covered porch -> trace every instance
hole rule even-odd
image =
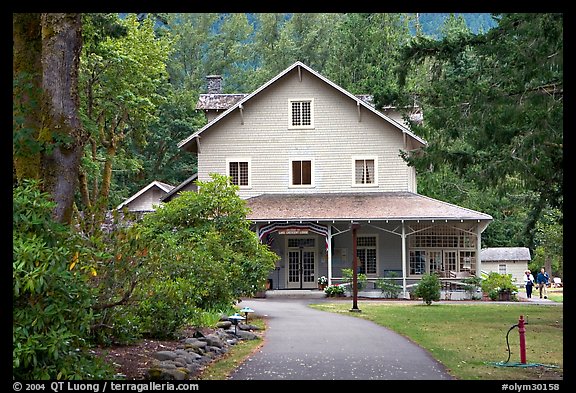
[[[488,215],[412,193],[372,193],[358,194],[333,194],[263,195],[246,200],[252,212],[248,215],[261,241],[268,244],[279,256],[276,269],[270,273],[269,280],[272,290],[318,288],[318,278],[325,275],[329,285],[344,283],[343,269],[352,269],[354,249],[358,260],[358,272],[366,275],[368,282],[373,284],[380,278],[392,276],[402,287],[402,297],[408,298],[410,288],[420,280],[423,274],[436,272],[446,284],[455,283],[467,276],[480,275],[481,269],[480,253],[482,233],[492,218]]]

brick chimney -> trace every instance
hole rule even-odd
[[[206,75],[207,85],[207,93],[210,94],[221,94],[222,92],[222,83],[223,79],[221,75],[208,75],[207,77]]]

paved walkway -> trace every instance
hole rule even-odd
[[[518,297],[520,301],[541,304],[560,304],[548,299],[543,299],[545,298],[540,299],[538,290],[534,290],[531,298],[527,298],[526,294],[525,289],[520,289],[517,294]]]
[[[238,380],[388,380],[444,380],[453,379],[441,364],[431,357],[428,352],[401,335],[367,320],[350,316],[314,310],[306,305],[319,299],[282,299],[251,299],[242,301],[241,306],[247,306],[255,310],[258,314],[267,316],[268,324],[264,345],[231,375],[231,379]]]

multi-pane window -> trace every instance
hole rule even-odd
[[[426,251],[422,250],[413,250],[409,252],[409,270],[411,275],[418,275],[426,273]]]
[[[315,239],[313,238],[288,238],[288,247],[293,248],[311,248],[315,247]]]
[[[312,100],[299,100],[297,101],[290,101],[290,127],[313,127],[313,115]]]
[[[507,268],[506,264],[499,264],[498,269],[498,273],[502,275],[508,274],[507,273]]]
[[[376,184],[375,171],[375,159],[356,159],[355,162],[354,172],[355,176],[355,184],[359,185]]]
[[[235,185],[242,186],[249,186],[249,166],[247,161],[230,161],[229,164],[229,176],[231,179],[231,183]]]
[[[443,268],[442,259],[442,252],[440,251],[434,250],[436,251],[430,251],[428,252],[429,266],[429,271],[432,272],[440,272],[444,270]]]
[[[456,251],[450,250],[446,250],[445,252],[444,250],[445,265],[447,270],[450,271],[455,271],[457,270]]]
[[[293,160],[292,163],[292,180],[291,184],[294,186],[301,186],[312,185],[312,161],[308,160]]]
[[[476,274],[477,258],[477,252],[476,247],[477,239],[473,229],[464,225],[431,225],[427,223],[415,223],[410,225],[410,229],[415,232],[408,237],[408,243],[410,259],[410,274],[420,275],[424,272],[437,272],[443,274],[450,272],[466,272]]]
[[[357,256],[359,260],[359,273],[364,274],[377,274],[377,247],[376,236],[357,236]]]
[[[438,226],[431,230],[427,230],[416,233],[410,236],[410,246],[417,248],[476,248],[476,237],[474,234],[467,231],[458,231],[448,226]]]
[[[460,271],[466,270],[470,270],[475,263],[475,256],[476,252],[474,251],[460,251]]]

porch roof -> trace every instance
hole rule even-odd
[[[390,220],[394,221],[407,220],[478,220],[489,221],[493,219],[490,215],[410,192],[366,192],[362,193],[323,193],[289,194],[265,194],[247,199],[247,204],[251,211],[246,217],[250,220],[256,222],[281,221],[345,221]]]

